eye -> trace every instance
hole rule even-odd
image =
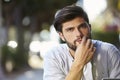
[[[71,32],[75,29],[73,28],[69,28],[65,30],[68,32]]]
[[[86,23],[81,23],[83,24],[80,24],[78,28],[81,29],[85,29],[89,27],[90,26]]]
[[[88,24],[86,23],[81,24],[79,27],[82,28],[87,28],[88,26]]]

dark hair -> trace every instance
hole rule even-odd
[[[58,11],[57,12],[55,16],[55,18],[53,24],[56,30],[56,31],[61,32],[62,32],[62,23],[67,22],[65,21],[69,21],[77,17],[81,17],[82,18],[88,23],[89,23],[88,15],[87,14],[82,8],[78,6],[73,5],[71,6],[67,6],[62,9]]]

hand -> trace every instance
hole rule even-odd
[[[91,40],[92,39],[88,39],[85,37],[83,37],[81,42],[79,45],[79,42],[76,42],[77,47],[74,58],[75,58],[75,61],[79,64],[83,65],[83,66],[88,63],[91,59],[96,49],[93,44]]]

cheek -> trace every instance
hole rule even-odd
[[[85,29],[87,30],[82,30],[82,34],[85,36],[89,35],[91,33],[89,29]]]
[[[72,34],[68,35],[70,34],[64,36],[66,40],[72,43],[74,41],[74,37],[76,37]]]

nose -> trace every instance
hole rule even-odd
[[[82,37],[83,36],[82,32],[78,29],[76,29],[75,32],[76,37]]]

